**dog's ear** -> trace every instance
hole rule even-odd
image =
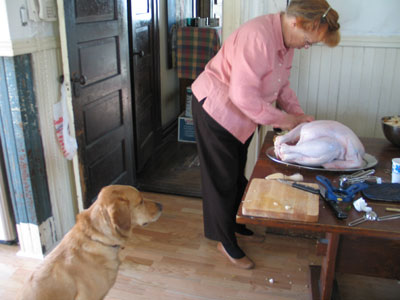
[[[131,226],[131,212],[129,206],[129,201],[121,197],[118,197],[113,203],[109,211],[109,212],[111,219],[112,224],[114,224],[115,229],[118,233],[124,237],[128,237],[130,232]]]

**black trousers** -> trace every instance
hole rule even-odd
[[[236,214],[247,183],[244,173],[247,157],[247,152],[251,137],[243,144],[230,133],[215,121],[202,107],[207,98],[199,102],[194,96],[192,102],[192,110],[201,172],[203,205],[204,233],[207,238],[221,242],[226,245],[237,246],[237,240],[235,235],[235,231],[240,225],[236,224]]]

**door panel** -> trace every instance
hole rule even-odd
[[[119,74],[120,73],[119,66],[120,62],[118,56],[118,41],[116,38],[112,37],[84,43],[79,43],[79,54],[81,75],[83,73],[86,78],[86,85],[89,85]]]
[[[114,147],[110,147],[109,151],[103,155],[98,160],[94,161],[89,165],[88,170],[89,176],[92,181],[91,189],[88,193],[88,197],[92,198],[96,196],[99,190],[103,187],[111,183],[126,184],[131,184],[127,179],[127,175],[126,162],[124,158],[126,155],[125,151],[126,147],[123,139],[119,139],[119,144],[114,145]],[[96,191],[96,194],[95,194],[91,191]]]
[[[107,139],[98,139],[92,143],[91,142],[89,147],[87,147],[86,160],[89,166],[102,159],[102,157],[107,155],[116,147],[116,145],[120,144],[123,140],[124,131],[122,125],[115,130],[110,132]],[[103,149],[103,151],[99,151],[98,149]]]
[[[136,162],[137,172],[141,171],[152,154],[156,143],[156,134],[157,126],[161,127],[159,119],[158,110],[160,106],[159,99],[159,87],[158,54],[158,35],[156,35],[156,24],[154,15],[156,11],[157,1],[141,0],[133,0],[131,3],[131,24],[130,28],[131,36],[131,46],[132,50],[131,57],[131,75],[133,79],[132,84],[134,91],[134,106],[136,149]]]
[[[120,114],[123,110],[123,103],[119,92],[115,92],[105,97],[100,99],[92,104],[87,105],[84,114],[86,129],[85,127],[86,137],[86,142],[89,144],[95,141],[103,136],[108,133],[123,126],[123,116]],[[107,111],[107,118],[103,118],[103,112]]]
[[[76,22],[79,23],[97,21],[111,20],[115,19],[116,13],[115,1],[101,1],[87,0],[85,1],[76,1]]]
[[[127,11],[126,2],[121,0],[77,0],[64,2],[66,21],[70,71],[73,82],[73,107],[80,165],[85,207],[89,206],[95,199],[99,191],[103,186],[111,184],[134,184],[133,139],[132,116],[128,67],[129,63],[128,48],[128,40]]]

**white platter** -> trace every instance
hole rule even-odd
[[[324,168],[321,166],[307,166],[294,163],[286,162],[282,161],[276,157],[274,152],[274,148],[273,146],[269,148],[268,148],[266,152],[267,157],[274,161],[278,163],[297,167],[306,169],[323,171],[340,172],[353,172],[357,171],[371,168],[377,165],[378,161],[375,157],[367,153],[365,154],[363,158],[364,162],[362,166],[358,168],[340,169],[330,169]]]

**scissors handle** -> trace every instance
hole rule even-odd
[[[352,196],[357,193],[366,188],[370,186],[368,184],[363,182],[359,182],[359,183],[352,184],[352,185],[345,190],[345,192],[349,195],[347,196]]]
[[[324,196],[330,200],[332,200],[336,201],[338,197],[337,196],[334,189],[329,180],[329,179],[321,175],[317,175],[316,177],[317,181],[318,181],[324,186],[325,190],[325,194]]]

